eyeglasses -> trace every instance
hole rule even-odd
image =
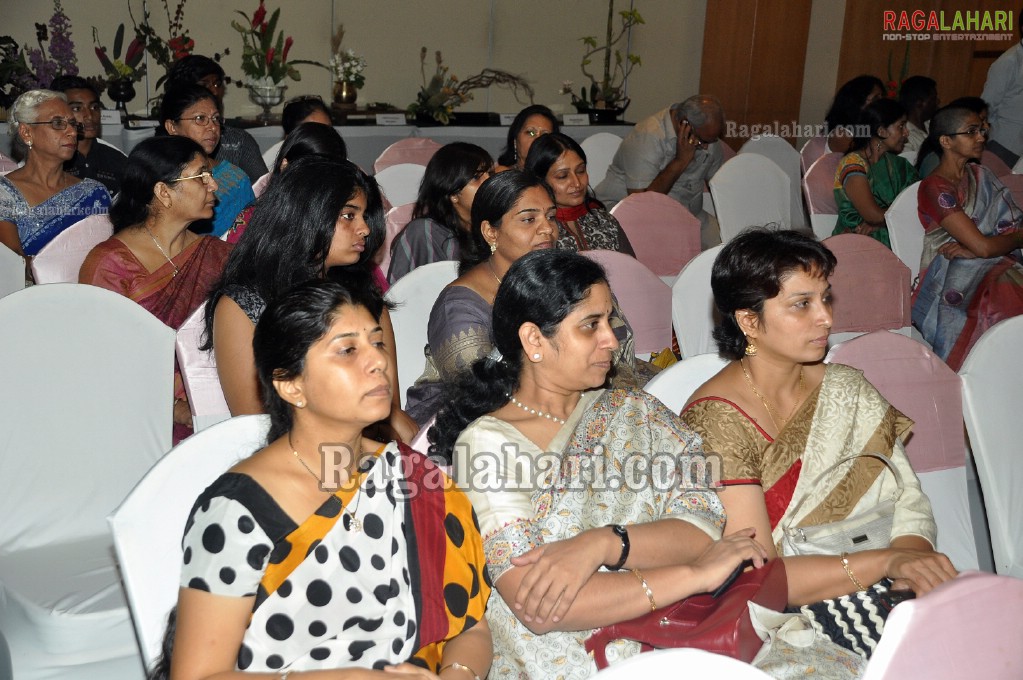
[[[220,126],[223,120],[219,114],[209,115],[203,114],[199,114],[192,117],[175,119],[179,122],[182,122],[187,120],[193,122],[200,127],[207,127],[212,123],[218,126]]]
[[[550,130],[543,129],[530,127],[531,128],[525,128],[524,131],[527,135],[533,138],[544,135],[550,134]]]
[[[208,186],[213,180],[212,173],[209,171],[204,171],[195,175],[176,178],[170,181],[173,183],[194,179],[199,179],[204,186]]]
[[[68,128],[69,125],[77,128],[77,122],[74,120],[61,117],[56,117],[48,121],[28,122],[22,124],[31,125],[48,125],[53,129],[57,131],[62,131]]]
[[[990,130],[989,127],[983,126],[970,126],[967,130],[952,133],[948,133],[944,136],[961,136],[959,135],[973,136],[980,135],[986,138],[989,134]]]

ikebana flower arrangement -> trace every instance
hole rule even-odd
[[[34,86],[34,76],[27,64],[25,54],[21,51],[17,41],[10,36],[0,36],[0,107],[9,108],[20,94]]]
[[[888,80],[886,84],[886,97],[894,99],[898,99],[902,84],[907,79],[909,68],[909,43],[907,42],[903,58],[903,62],[898,77],[893,76],[892,67],[893,56],[892,51],[889,51],[887,67]]]
[[[108,82],[123,80],[131,82],[138,82],[145,75],[146,67],[141,62],[146,50],[143,43],[137,36],[130,42],[122,60],[121,56],[125,30],[125,26],[121,23],[116,32],[113,45],[112,59],[106,47],[100,44],[97,28],[93,27],[93,36],[96,54],[104,70]]]
[[[641,64],[641,56],[627,51],[623,53],[618,45],[631,31],[634,26],[646,23],[636,9],[617,12],[620,23],[618,33],[614,32],[614,0],[609,0],[604,44],[598,44],[596,36],[586,36],[580,39],[586,48],[581,61],[580,69],[590,82],[589,87],[583,86],[576,95],[572,81],[564,81],[560,93],[571,95],[573,105],[580,111],[595,109],[626,109],[629,101],[625,94],[625,85],[632,70]],[[602,71],[597,77],[587,69],[598,59],[603,61]]]
[[[245,22],[232,21],[232,27],[241,34],[243,42],[242,69],[247,77],[246,86],[278,86],[287,78],[297,81],[301,80],[301,75],[288,60],[288,54],[294,42],[291,36],[285,38],[283,30],[275,34],[280,15],[280,8],[275,9],[267,20],[267,12],[263,0],[260,0],[259,6],[251,17],[239,10],[235,11],[244,18]]]
[[[62,8],[60,0],[54,0],[54,12],[47,24],[35,24],[38,48],[25,47],[24,55],[27,59],[29,68],[28,89],[37,88],[47,88],[57,75],[79,75],[74,43],[71,37],[71,23]],[[48,47],[43,44],[49,42]]]
[[[352,48],[343,49],[341,45],[345,33],[343,24],[340,24],[331,39],[332,55],[329,61],[329,69],[335,82],[342,83],[348,83],[361,90],[365,83],[364,71],[367,65],[366,59],[356,54]]]
[[[496,85],[503,86],[511,89],[517,101],[525,103],[520,97],[520,91],[528,95],[528,103],[532,103],[535,92],[528,82],[519,76],[501,70],[487,69],[460,82],[456,76],[448,74],[449,68],[443,64],[443,58],[440,50],[435,52],[436,69],[428,82],[426,76],[426,59],[428,51],[424,45],[420,53],[422,80],[423,84],[415,100],[407,109],[408,114],[420,119],[426,117],[446,126],[450,121],[454,108],[472,99],[471,91]]]

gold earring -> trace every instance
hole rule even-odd
[[[747,337],[747,344],[745,348],[745,355],[748,357],[752,357],[757,355],[757,348],[752,340]]]

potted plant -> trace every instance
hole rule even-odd
[[[288,54],[294,42],[291,36],[285,38],[283,30],[275,34],[281,8],[275,9],[267,22],[264,1],[260,0],[259,6],[251,18],[239,9],[235,11],[245,19],[245,24],[232,20],[232,27],[241,34],[243,40],[242,69],[247,77],[245,85],[248,89],[250,100],[264,108],[258,119],[269,125],[271,108],[281,103],[287,86],[282,85],[286,77],[299,82],[301,75],[288,59]]]
[[[580,113],[589,113],[592,122],[601,123],[614,121],[623,113],[631,101],[625,94],[625,87],[632,69],[642,64],[640,56],[627,51],[623,53],[619,45],[635,25],[646,23],[637,10],[623,10],[617,13],[620,23],[617,35],[614,29],[615,12],[613,0],[609,0],[604,44],[598,44],[596,36],[586,36],[581,39],[586,49],[583,55],[580,66],[582,72],[590,82],[589,87],[582,86],[576,96],[572,81],[564,81],[560,93],[571,95],[572,103]],[[602,62],[602,71],[598,78],[589,69],[596,59]]]
[[[133,39],[125,52],[123,62],[121,58],[125,29],[123,22],[117,29],[114,40],[112,58],[108,54],[108,49],[100,44],[97,28],[93,26],[93,37],[96,54],[105,71],[107,94],[116,104],[124,120],[127,120],[126,103],[135,97],[136,93],[133,84],[144,76],[147,68],[141,62],[145,52],[144,43],[137,37]]]
[[[365,77],[363,73],[366,67],[367,63],[365,58],[355,53],[352,48],[342,49],[342,43],[345,31],[343,24],[339,24],[331,40],[332,55],[329,61],[329,70],[334,81],[333,97],[335,104],[342,108],[354,108],[357,97],[357,92],[365,85]]]

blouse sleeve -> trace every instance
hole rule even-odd
[[[431,312],[428,328],[428,338],[431,356],[443,382],[453,382],[477,360],[487,355],[492,350],[490,308],[484,309],[461,294],[455,286],[444,289]]]
[[[179,586],[231,597],[254,597],[264,573],[272,547],[272,542],[246,507],[238,501],[219,496],[197,505],[188,523],[183,541],[183,564]]]
[[[93,248],[87,256],[80,269],[78,282],[103,288],[124,296],[129,295],[133,278],[136,273],[130,270],[130,263],[125,257],[120,257],[110,249],[109,242],[104,242]]]
[[[753,424],[728,403],[718,399],[702,399],[691,404],[681,415],[683,422],[701,436],[705,454],[710,458],[720,460],[722,485],[762,484],[763,466],[762,446],[757,441],[758,432]]]
[[[922,491],[918,477],[912,468],[904,449],[901,439],[896,439],[891,456],[891,460],[903,479],[904,489],[897,502],[893,522],[892,537],[911,535],[920,536],[935,546],[937,529],[929,499]]]
[[[843,157],[836,172],[836,176],[835,189],[844,188],[848,178],[854,175],[858,175],[867,176],[867,169],[862,157],[855,153],[850,153]]]
[[[952,184],[942,177],[932,174],[921,183],[918,198],[918,209],[922,217],[928,218],[936,227],[948,216],[959,212],[964,212],[955,188]]]

